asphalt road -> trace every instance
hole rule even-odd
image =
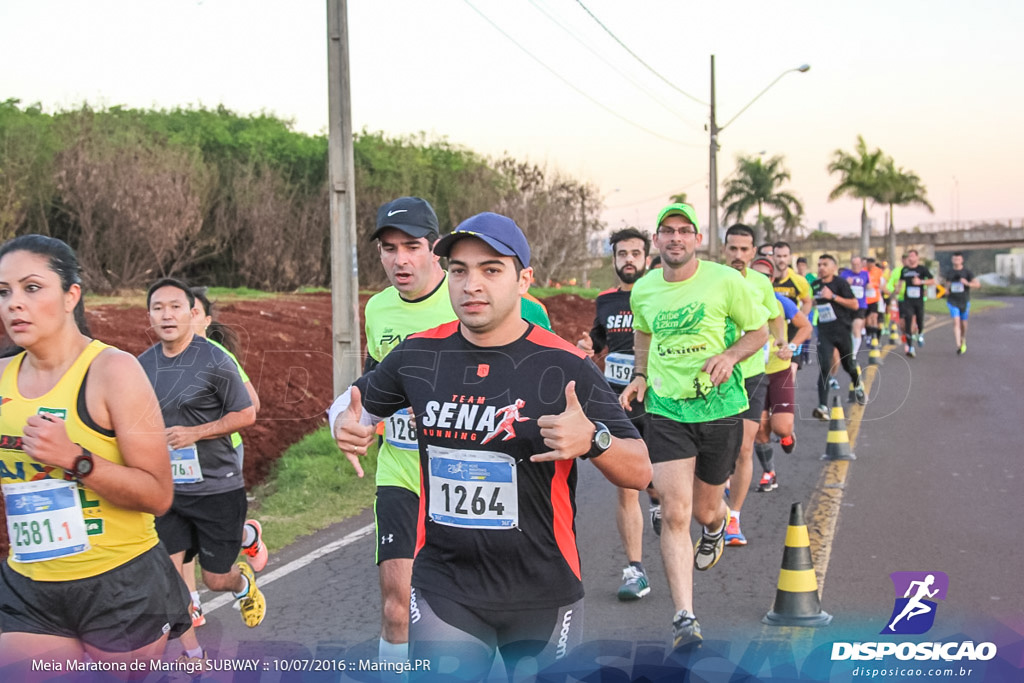
[[[949,576],[949,592],[936,611],[935,634],[994,641],[1003,648],[1016,647],[1018,672],[1023,665],[1024,604],[1021,583],[1024,555],[1019,520],[1024,518],[1020,425],[1024,416],[1017,394],[1024,381],[1018,348],[1024,329],[1024,302],[1011,300],[1006,308],[976,312],[971,319],[969,354],[959,358],[953,351],[952,330],[946,318],[930,318],[925,347],[913,361],[892,347],[872,377],[871,400],[863,412],[844,403],[857,460],[841,464],[822,462],[828,425],[809,416],[816,403],[814,365],[798,372],[798,446],[790,456],[775,447],[780,488],[773,493],[750,493],[741,518],[749,546],[727,549],[722,561],[709,572],[695,572],[695,607],[706,637],[702,666],[727,678],[739,668],[748,675],[808,674],[807,653],[817,647],[818,656],[836,640],[877,640],[891,613],[895,596],[891,571],[942,571]],[[320,658],[374,658],[380,624],[377,573],[373,562],[372,515],[366,513],[303,540],[273,556],[260,581],[268,601],[268,617],[259,628],[248,630],[224,599],[207,596],[208,624],[197,633],[214,657],[313,660]],[[647,523],[644,556],[653,591],[641,601],[622,604],[615,597],[625,562],[614,520],[614,490],[593,467],[583,463],[578,492],[578,531],[586,588],[585,647],[624,681],[654,671],[673,679],[680,670],[659,668],[669,649],[672,609],[656,537]],[[774,602],[791,504],[805,506],[821,585],[821,607],[835,617],[831,626],[819,629],[764,627],[760,621]],[[264,670],[260,680],[291,680],[272,666]],[[346,680],[350,674],[330,673],[301,680]],[[223,680],[256,680],[237,673]]]

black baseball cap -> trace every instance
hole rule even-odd
[[[434,244],[434,253],[442,257],[447,257],[454,243],[460,239],[467,237],[476,237],[482,240],[501,255],[517,257],[524,267],[529,267],[531,254],[529,245],[521,229],[511,218],[491,212],[484,212],[467,219],[458,225],[453,232],[445,236]]]
[[[415,238],[435,237],[439,235],[439,226],[436,214],[430,203],[421,198],[408,196],[399,198],[384,204],[378,209],[375,230],[370,237],[371,240],[377,239],[382,231],[387,228],[395,228]]]

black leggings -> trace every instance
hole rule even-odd
[[[828,379],[832,365],[833,349],[838,349],[841,364],[843,368],[849,375],[855,386],[860,383],[859,371],[852,353],[852,340],[849,328],[845,328],[840,325],[838,330],[828,330],[819,326],[817,351],[819,366],[818,391],[819,405],[828,406]]]

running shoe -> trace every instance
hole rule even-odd
[[[631,565],[623,569],[623,583],[618,590],[617,596],[620,601],[631,601],[640,599],[647,595],[650,591],[647,575],[642,571]]]
[[[796,443],[795,434],[782,438],[779,442],[784,452],[788,454],[793,452]]]
[[[747,540],[741,530],[739,524],[739,520],[730,515],[729,523],[727,523],[725,537],[726,545],[733,546],[746,546]]]
[[[726,528],[728,525],[729,517],[727,514],[726,522],[722,527],[717,534],[710,534],[706,528],[702,528],[701,537],[695,545],[695,558],[694,563],[697,570],[704,571],[709,569],[715,565],[723,554]]]
[[[263,570],[267,563],[268,559],[268,552],[266,547],[262,540],[262,528],[258,521],[250,519],[244,523],[253,527],[256,534],[256,539],[250,546],[242,548],[242,552],[245,556],[246,560],[252,568],[254,572],[259,572]]]
[[[867,399],[866,392],[862,381],[856,387],[855,392],[855,396],[857,404],[863,406],[867,404]]]
[[[205,625],[206,621],[201,605],[194,603],[190,603],[190,611],[192,627],[195,628]]]
[[[923,333],[921,334],[916,335],[917,345],[918,346],[923,348],[925,344],[925,341]]]
[[[254,572],[246,562],[238,562],[236,565],[242,574],[248,579],[249,585],[248,593],[243,597],[239,599],[239,606],[243,622],[250,628],[256,627],[263,621],[266,609],[265,598],[257,586]]]
[[[649,510],[650,517],[655,534],[660,536],[662,527],[662,520],[661,505],[660,504],[651,504]]]
[[[830,419],[829,415],[829,411],[826,405],[820,405],[812,411],[812,415],[820,420],[824,421],[828,421]]]
[[[909,346],[906,352],[906,355],[911,358],[915,358],[916,356],[916,352],[915,347],[911,346]]]
[[[835,391],[839,391],[841,387],[838,381],[834,376],[829,376],[829,388]]]
[[[959,354],[964,355],[962,354],[966,354],[967,348],[966,342],[963,342],[960,347],[959,350]]]
[[[699,623],[694,615],[685,610],[680,610],[675,616],[672,624],[673,638],[673,648],[677,649],[691,647],[699,647],[703,640]]]
[[[762,476],[757,489],[758,492],[770,492],[778,488],[777,480],[775,472],[765,472]]]
[[[852,382],[849,387],[848,393],[848,397],[847,402],[851,403],[855,401],[856,397],[854,384],[853,386]]]

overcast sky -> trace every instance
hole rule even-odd
[[[1024,152],[1024,61],[1019,48],[1024,4],[1016,1],[866,0],[854,3],[777,0],[771,3],[583,0],[608,29],[672,85],[666,83],[635,60],[573,0],[349,0],[353,126],[397,135],[425,131],[493,157],[507,152],[598,185],[605,197],[609,227],[632,224],[649,229],[668,195],[684,191],[707,220],[709,57],[715,53],[718,123],[723,126],[776,77],[807,62],[809,73],[788,73],[720,134],[719,180],[734,170],[736,154],[782,155],[793,178],[788,188],[805,203],[807,225],[844,233],[859,230],[859,201],[826,199],[839,179],[825,170],[835,148],[853,149],[858,133],[922,177],[935,210],[896,209],[897,228],[949,220],[1024,219],[1024,199],[1018,183]],[[0,97],[40,103],[49,111],[81,104],[162,107],[222,104],[240,113],[271,112],[314,134],[327,131],[326,2],[319,0],[89,0],[0,0]],[[885,207],[868,208],[879,226],[885,221]]]

